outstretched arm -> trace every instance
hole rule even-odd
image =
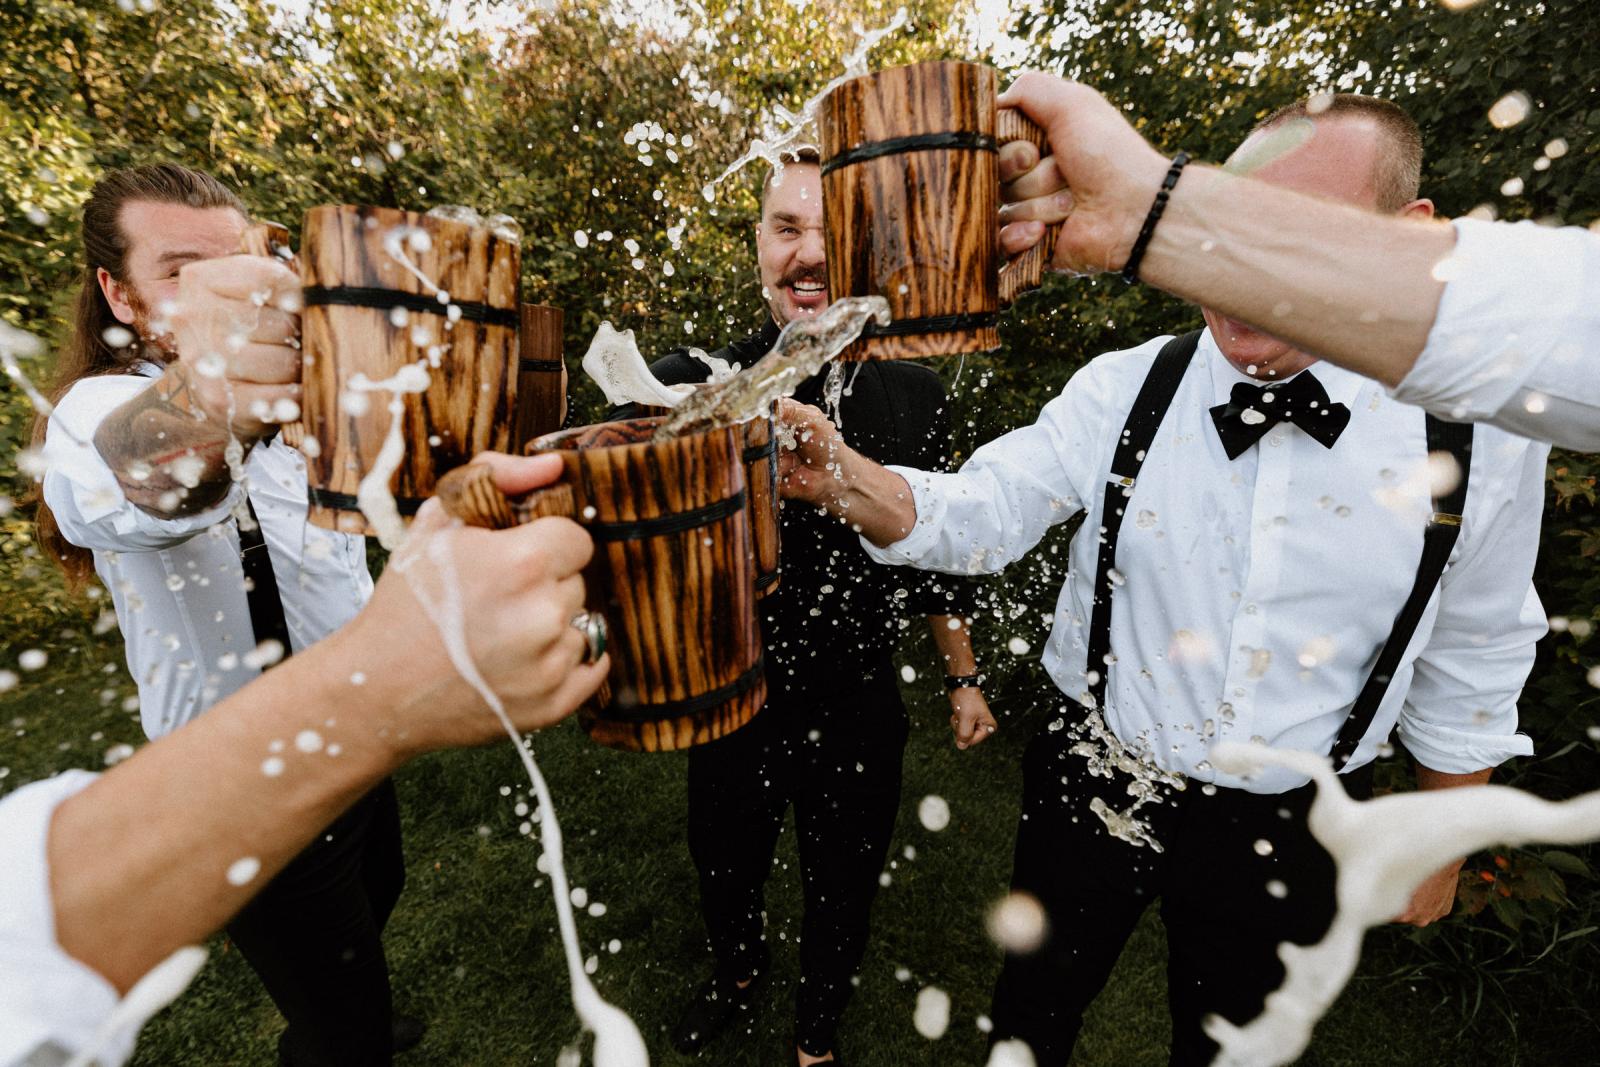
[[[1251,323],[1341,365],[1393,386],[1406,376],[1425,345],[1445,287],[1434,271],[1453,249],[1456,235],[1447,224],[1389,218],[1276,188],[1208,166],[1192,163],[1182,174],[1139,267],[1140,278],[1180,297]],[[1002,245],[1012,255],[1037,242],[1046,224],[1066,220],[1056,245],[1055,267],[1080,274],[1122,269],[1170,163],[1132,128],[1117,109],[1091,88],[1042,74],[1027,74],[1005,92],[1000,103],[1019,107],[1048,131],[1052,154],[1040,161],[1036,148],[1019,141],[1002,154],[1002,180],[1007,180]]]
[[[298,409],[300,364],[298,345],[298,279],[284,264],[266,257],[238,255],[187,264],[182,270],[171,324],[179,355],[151,386],[107,415],[94,434],[94,444],[130,502],[158,518],[170,519],[196,514],[222,501],[232,481],[227,448],[237,441],[236,463],[284,418],[283,401]]]
[[[546,519],[505,531],[454,528],[434,503],[419,513],[406,549],[417,554],[408,575],[392,563],[363,612],[342,630],[283,664],[187,725],[144,749],[56,807],[48,838],[49,882],[58,942],[67,953],[96,970],[122,992],[174,951],[215,931],[338,813],[412,756],[438,748],[489,742],[505,736],[495,718],[461,678],[407,580],[441,580],[422,557],[422,546],[440,537],[453,557],[474,662],[521,731],[541,728],[562,719],[599,685],[609,660],[580,667],[585,640],[568,622],[584,603],[581,570],[592,552],[589,536],[567,519]],[[555,457],[487,457],[497,468],[497,483],[506,492],[523,493],[560,476]]]
[[[910,486],[903,477],[852,449],[822,411],[787,398],[780,402],[779,420],[794,446],[779,448],[780,495],[824,508],[878,547],[885,547],[909,535],[916,521],[916,508]]]

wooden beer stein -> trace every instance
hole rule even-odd
[[[434,491],[438,477],[484,450],[511,451],[517,400],[519,247],[487,228],[396,209],[342,205],[318,207],[307,213],[301,244],[304,308],[302,314],[302,416],[310,493],[310,520],[323,527],[353,533],[375,533],[356,505],[358,486],[378,459],[393,419],[390,408],[395,394],[387,389],[359,390],[360,382],[380,383],[419,363],[428,373],[425,391],[399,393],[403,455],[389,485],[401,515],[409,518]]]
[[[595,555],[584,571],[587,609],[607,619],[611,668],[605,685],[579,712],[580,724],[597,743],[637,751],[671,751],[714,740],[744,725],[766,701],[766,687],[759,630],[755,613],[753,562],[740,433],[737,427],[721,427],[660,442],[648,441],[661,419],[650,417],[576,428],[539,438],[528,451],[559,453],[565,464],[564,482],[554,488],[512,501],[498,491],[484,465],[464,467],[442,479],[438,494],[447,511],[474,525],[503,528],[554,512],[573,516],[595,539]]]
[[[513,440],[513,449],[520,453],[532,439],[561,429],[566,388],[566,379],[563,358],[563,311],[555,307],[525,303],[520,307],[517,420]]]
[[[744,465],[749,507],[754,565],[754,584],[756,599],[761,599],[779,587],[781,576],[777,443],[775,428],[776,406],[774,402],[769,416],[748,420],[737,427],[741,438],[741,455]],[[672,409],[649,405],[636,405],[644,417],[664,416]]]
[[[996,152],[1001,145],[1025,138],[1047,152],[1045,133],[1015,109],[996,109],[997,81],[993,67],[943,60],[890,69],[846,81],[823,98],[818,116],[829,297],[881,295],[888,300],[893,320],[883,328],[871,323],[840,358],[846,360],[909,358],[988,351],[998,348],[998,313],[1023,291],[1039,286],[1053,250],[1055,227],[1035,248],[1002,267],[998,247],[1000,193]]]

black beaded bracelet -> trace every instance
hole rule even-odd
[[[1141,228],[1128,259],[1120,275],[1123,281],[1131,285],[1138,281],[1138,270],[1156,227],[1163,214],[1171,193],[1190,157],[1180,150],[1175,156]]]
[[[944,679],[945,689],[952,691],[964,688],[980,688],[984,680],[984,676],[980,674],[970,674],[968,675],[947,675]]]

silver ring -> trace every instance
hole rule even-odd
[[[604,617],[597,613],[582,610],[573,617],[570,624],[584,636],[586,642],[582,664],[587,665],[598,662],[606,651],[608,639],[608,629]]]

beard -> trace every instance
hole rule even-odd
[[[135,345],[140,356],[165,365],[175,360],[178,355],[175,338],[164,320],[158,318],[144,298],[131,284],[125,287],[125,296],[134,316],[132,331],[135,335]]]

